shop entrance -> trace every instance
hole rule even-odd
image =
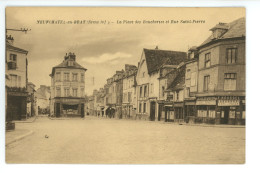
[[[222,124],[227,124],[228,122],[229,115],[230,107],[222,107],[221,123]]]

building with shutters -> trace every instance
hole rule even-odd
[[[50,108],[50,112],[51,116],[60,117],[75,117],[79,116],[84,117],[85,97],[85,73],[87,69],[82,66],[76,62],[76,55],[73,53],[66,54],[62,63],[52,68],[52,71],[50,75],[51,79],[51,89]]]
[[[29,95],[27,91],[28,77],[28,62],[27,57],[28,51],[17,47],[14,45],[14,41],[13,37],[7,35],[6,40],[6,56],[5,60],[6,72],[6,121],[19,120],[26,119],[27,117],[27,101]]]

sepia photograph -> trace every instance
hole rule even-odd
[[[241,7],[114,7],[5,7],[5,60],[5,94],[5,164],[246,164],[246,19],[246,8]]]

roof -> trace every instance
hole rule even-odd
[[[82,66],[75,61],[74,60],[73,66],[69,66],[68,63],[69,60],[70,62],[70,59],[66,59],[68,60],[64,60],[61,64],[58,65],[53,67],[52,70],[52,74],[50,75],[53,75],[55,69],[58,68],[65,68],[78,69],[82,69],[86,71],[87,69]]]
[[[231,38],[245,37],[246,36],[245,27],[245,17],[241,18],[240,18],[232,22],[227,24],[224,26],[222,27],[226,27],[221,29],[227,29],[227,31],[219,38],[216,40],[221,40]],[[217,39],[213,39],[212,35],[206,39],[199,47],[201,47]],[[210,30],[214,30],[217,26],[222,26],[218,24],[219,25],[217,25]],[[227,28],[226,26],[228,26],[228,30]]]
[[[187,56],[186,52],[172,51],[167,50],[151,49],[144,49],[144,52],[146,60],[148,71],[149,75],[150,74],[157,71],[161,68],[162,65],[177,65],[184,61],[187,57]]]
[[[173,90],[171,91],[179,90],[183,89],[185,84],[185,75],[186,67],[187,66],[183,65],[178,69],[177,74],[175,78],[172,83],[171,83],[167,89],[168,90]]]
[[[12,45],[7,41],[6,42],[6,49],[7,49],[20,52],[26,54],[28,54],[28,51],[14,46]]]

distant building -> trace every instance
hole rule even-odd
[[[41,114],[49,114],[50,112],[50,86],[40,85],[40,88],[37,89],[36,93],[38,109],[38,113]]]
[[[28,75],[28,64],[27,57],[28,51],[14,46],[13,41],[14,43],[14,39],[10,36],[7,36],[6,41],[6,56],[5,60],[6,68],[6,104],[7,102],[6,109],[6,121],[17,120],[26,119],[27,113],[27,100],[28,96],[29,96],[27,91]]]
[[[136,78],[137,84],[136,93],[137,91],[137,114],[141,119],[152,120],[158,120],[158,113],[159,101],[158,103],[160,89],[159,88],[159,82],[158,78],[160,77],[160,70],[163,65],[177,65],[186,60],[187,55],[186,52],[171,51],[165,50],[159,50],[158,47],[155,49],[143,49],[140,61],[139,62],[137,74]]]
[[[123,118],[129,118],[133,119],[136,118],[136,105],[137,107],[136,100],[136,79],[137,67],[133,65],[126,64],[125,67],[125,71],[123,79],[123,93],[122,106],[122,110]]]
[[[38,115],[37,104],[37,98],[36,93],[35,86],[32,82],[28,82],[27,86],[27,90],[29,97],[28,95],[27,104],[27,117],[30,117]]]
[[[51,80],[51,93],[50,108],[51,116],[61,117],[62,116],[79,116],[84,117],[85,97],[85,73],[87,69],[83,67],[76,62],[76,56],[74,53],[66,54],[62,63],[52,68],[52,73],[50,74]]]

